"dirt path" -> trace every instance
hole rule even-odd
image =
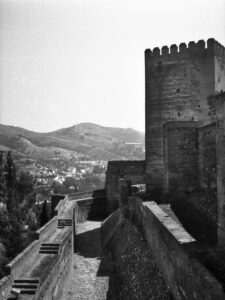
[[[67,282],[64,287],[63,294],[60,300],[92,300],[115,299],[114,295],[112,275],[112,263],[109,257],[104,256],[101,248],[100,231],[101,222],[92,221],[88,221],[84,223],[78,224],[78,228],[76,240],[77,249],[75,254],[73,254],[73,260],[70,273]]]

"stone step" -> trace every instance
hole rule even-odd
[[[59,249],[60,245],[42,245],[39,247],[44,248],[48,248],[55,249]]]
[[[72,220],[58,220],[58,224],[65,224],[63,223],[67,224],[65,223],[69,224],[72,224]]]
[[[39,284],[24,283],[15,283],[11,286],[14,288],[19,289],[37,289],[38,285]]]
[[[40,249],[41,249],[45,250],[43,249],[48,250],[59,250],[59,246],[56,247],[52,246],[54,247],[50,246],[41,246]]]
[[[21,290],[20,289],[12,288],[11,291],[10,291],[13,296],[17,298],[21,292]]]
[[[32,295],[36,294],[36,289],[21,289],[21,294],[27,294]]]
[[[39,284],[39,279],[24,278],[20,279],[16,279],[15,278],[14,283],[30,283]]]
[[[42,254],[58,254],[58,251],[52,250],[40,250],[39,253]]]
[[[33,295],[35,294],[37,289],[35,288],[36,289],[32,288],[12,288],[11,293],[13,295],[17,297],[18,297],[19,294],[26,294]]]
[[[41,246],[60,246],[60,243],[42,243]]]

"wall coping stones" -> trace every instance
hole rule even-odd
[[[167,229],[174,237],[180,244],[184,244],[193,242],[197,242],[196,241],[181,225],[174,220],[163,210],[153,201],[149,202],[144,202],[143,205],[145,209],[149,209],[159,221],[159,222],[163,224]]]

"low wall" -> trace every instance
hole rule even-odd
[[[103,249],[107,246],[107,244],[111,238],[112,238],[121,222],[121,214],[119,209],[118,209],[115,211],[105,219],[101,226],[101,241]]]
[[[71,246],[72,244],[72,237],[71,230],[68,230],[67,234],[63,240],[60,246],[60,250],[58,256],[57,255],[57,260],[54,264],[53,263],[49,269],[48,276],[40,279],[41,284],[36,294],[35,299],[40,299],[47,300],[51,299],[54,300],[58,299],[62,291],[62,288],[65,283],[66,278],[71,266],[72,256]]]
[[[225,295],[220,284],[202,264],[192,257],[192,253],[195,248],[195,241],[184,229],[181,225],[174,220],[154,202],[146,202],[142,203],[142,200],[137,197],[130,196],[129,199],[129,213],[139,225],[142,223],[143,232],[146,239],[165,278],[170,286],[175,299],[182,300],[200,300],[205,299],[209,300],[220,299],[225,299]]]
[[[57,225],[57,221],[58,219],[56,215],[55,217],[54,217],[48,222],[38,230],[36,232],[38,240],[39,239],[43,239],[45,236],[47,232],[49,235],[49,233],[54,231]]]
[[[105,190],[97,190],[93,192],[88,192],[76,193],[68,195],[68,201],[75,201],[78,205],[77,209],[77,213],[78,223],[84,222],[85,221],[89,218],[90,219],[98,219],[105,218],[106,216],[106,199]],[[88,197],[84,197],[88,195],[90,195]]]
[[[93,193],[93,191],[85,191],[83,192],[79,192],[73,193],[68,195],[70,201],[71,200],[76,200],[80,199],[91,198]]]
[[[109,214],[119,207],[120,192],[119,191],[119,180],[122,178],[129,180],[131,180],[131,184],[141,184],[145,183],[145,161],[109,161],[108,164],[106,176],[106,183],[105,185],[107,201],[107,210]]]
[[[27,266],[29,263],[39,251],[39,240],[35,240],[26,248],[10,262],[7,264],[6,269],[7,267],[8,274],[10,274],[13,280],[16,277],[19,272],[21,272],[23,266]]]
[[[87,191],[81,192],[77,192],[70,194],[68,194],[69,201],[70,200],[76,200],[88,198],[102,196],[106,195],[105,194],[105,189],[100,189],[102,190]]]
[[[71,228],[68,227],[65,236],[61,237],[62,239],[60,244],[60,248],[59,253],[56,257],[56,261],[52,262],[49,267],[47,279],[41,277],[40,281],[40,285],[35,296],[30,295],[29,299],[58,299],[58,296],[62,289],[61,288],[67,273],[69,271],[72,254],[71,248],[72,236]],[[58,216],[55,216],[47,223],[36,232],[36,240],[34,241],[9,263],[6,267],[9,275],[4,277],[0,281],[0,300],[6,300],[11,290],[14,279],[18,278],[26,267],[32,263],[39,251],[40,245],[45,239],[45,238],[50,236],[57,228]],[[66,206],[68,202],[68,197],[64,195],[58,202],[55,208],[56,214],[60,216],[66,210]]]

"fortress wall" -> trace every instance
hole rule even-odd
[[[197,187],[198,187],[198,167],[197,169],[198,161],[198,123],[193,121],[181,122],[169,122],[165,124],[163,129],[164,153],[164,192],[171,192],[175,190],[182,191],[191,191]]]
[[[217,170],[217,189],[218,211],[218,243],[223,246],[225,245],[225,196],[224,198],[225,192],[225,93],[224,93],[216,97],[217,116],[218,120],[217,119],[216,136],[216,156],[217,162],[216,166]]]
[[[152,51],[147,49],[145,53],[146,87],[146,177],[147,191],[156,187],[160,189],[164,187],[164,169],[165,167],[163,145],[163,125],[168,122],[173,121],[197,121],[204,125],[215,120],[214,109],[210,101],[210,95],[214,95],[219,89],[224,88],[225,82],[224,60],[225,54],[224,48],[214,40],[209,39],[205,48],[205,41],[199,41],[198,43],[190,42],[187,47],[185,43],[179,44],[179,52],[177,45],[172,45],[170,49],[166,46],[161,49],[155,47]]]
[[[131,180],[131,183],[134,184],[145,183],[145,161],[109,161],[108,164],[107,172],[106,177],[106,185],[105,185],[107,201],[107,212],[111,212],[118,208],[119,206],[120,191],[119,190],[119,180],[122,178],[129,180]]]
[[[49,267],[48,276],[42,279],[41,277],[41,281],[40,287],[38,290],[36,294],[36,298],[34,299],[41,299],[46,300],[53,299],[57,300],[62,292],[62,289],[65,283],[66,277],[70,270],[72,258],[72,252],[71,248],[72,244],[72,237],[71,230],[68,230],[67,234],[63,240],[60,246],[60,250],[56,261]]]
[[[225,295],[221,285],[214,277],[200,262],[193,258],[191,254],[195,247],[195,239],[191,237],[177,221],[173,219],[154,202],[144,202],[139,198],[135,196],[129,196],[129,214],[131,219],[137,224],[142,225],[144,235],[152,251],[164,277],[169,285],[175,298],[175,299],[200,300],[205,299],[209,300],[220,299],[224,299]]]
[[[208,191],[212,190],[216,188],[216,137],[215,133],[216,129],[216,123],[212,123],[212,124],[199,128],[199,139],[198,143],[199,153],[199,183],[201,188],[203,189],[207,189]]]
[[[84,222],[89,218],[104,218],[106,215],[106,199],[105,190],[97,190],[94,192],[92,192],[90,197],[84,198],[78,198],[77,195],[73,194],[74,196],[70,195],[69,200],[70,201],[75,201],[76,203],[76,212],[77,220],[79,223]],[[85,192],[82,196],[85,196],[89,194]]]
[[[104,196],[105,194],[105,189],[101,189],[97,190],[89,191],[77,192],[69,194],[68,195],[69,200],[76,200],[89,198],[93,197],[97,197]]]

